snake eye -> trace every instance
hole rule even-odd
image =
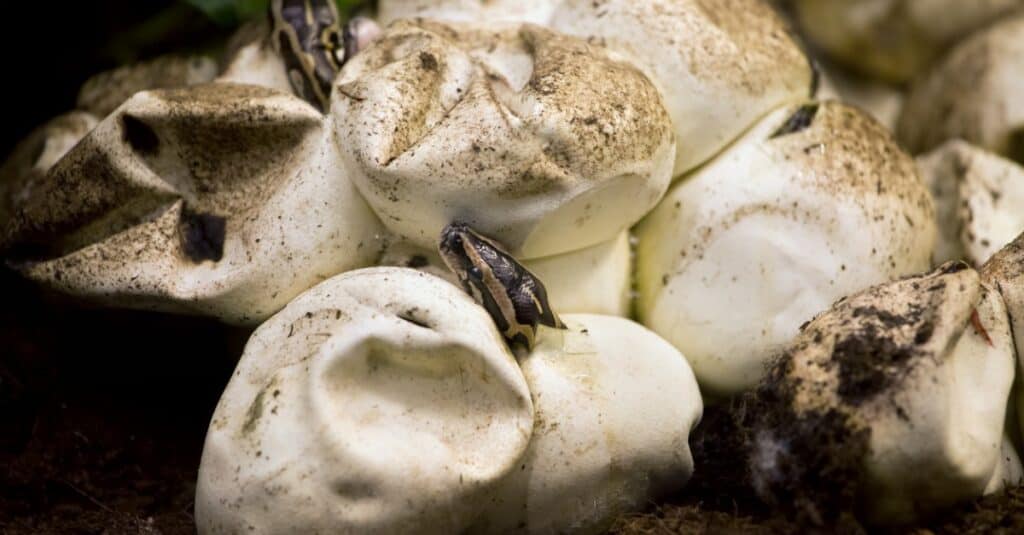
[[[482,273],[481,269],[477,266],[472,266],[469,270],[469,275],[473,278],[477,279],[481,279],[482,277]]]

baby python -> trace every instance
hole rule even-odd
[[[538,325],[544,325],[560,329],[565,327],[550,306],[545,287],[537,277],[506,252],[495,242],[481,235],[462,222],[453,222],[443,229],[438,249],[441,256],[448,268],[455,273],[465,289],[489,314],[511,348],[523,347],[529,350],[534,347]]]
[[[290,83],[296,94],[316,107],[322,112],[328,109],[332,83],[343,65],[371,41],[377,32],[376,25],[363,17],[355,17],[343,26],[334,0],[273,0],[270,7],[271,34],[274,47],[284,62]]]

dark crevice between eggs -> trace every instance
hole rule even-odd
[[[848,417],[835,411],[798,413],[793,410],[794,385],[784,379],[786,360],[778,360],[773,370],[757,389],[740,394],[722,403],[708,406],[690,441],[696,470],[681,495],[671,500],[682,504],[668,506],[653,514],[646,514],[620,522],[613,531],[617,533],[649,533],[635,529],[656,517],[691,512],[695,518],[663,518],[651,532],[678,532],[663,527],[666,519],[678,524],[680,533],[692,532],[682,526],[698,525],[702,533],[817,533],[862,534],[867,531],[855,516],[862,460],[868,449],[870,431],[850,425]],[[717,514],[721,515],[718,527],[706,524]]]
[[[1008,140],[1007,155],[1010,159],[1024,166],[1024,127],[1020,127],[1010,133]]]
[[[813,122],[819,108],[818,103],[804,105],[797,109],[785,122],[782,126],[772,133],[769,139],[773,139],[801,131],[809,127]]]

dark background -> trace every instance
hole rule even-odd
[[[218,38],[231,31],[215,25],[199,12],[183,2],[171,0],[66,0],[55,2],[3,2],[0,17],[6,24],[0,34],[3,69],[2,97],[7,107],[0,148],[5,156],[15,144],[36,126],[73,107],[79,86],[92,74],[130,61],[152,57],[168,50],[201,50],[213,48]]]
[[[134,312],[96,310],[40,290],[0,264],[0,533],[191,533],[194,484],[206,425],[249,332],[204,320]],[[144,0],[4,3],[2,19],[7,23],[0,35],[4,74],[0,83],[5,111],[0,152],[3,158],[36,126],[73,108],[79,86],[91,75],[126,62],[152,57],[168,50],[210,51],[228,32],[182,2]]]

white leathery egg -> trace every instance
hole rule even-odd
[[[939,237],[935,254],[935,264],[950,260],[964,259],[976,266],[983,264],[996,252],[1024,231],[1024,168],[1013,162],[962,141],[955,140],[946,143],[930,153],[918,158],[918,164],[935,200]]]
[[[428,249],[422,248],[405,241],[399,240],[387,243],[378,261],[378,266],[391,267],[405,267],[417,270],[440,278],[456,286],[460,286],[460,281],[454,272],[446,266],[436,249]]]
[[[32,190],[39,181],[44,180],[45,175],[55,163],[97,125],[98,119],[88,112],[73,111],[57,117],[34,130],[16,146],[0,168],[0,228],[8,228],[12,223],[11,219],[20,205],[32,195]]]
[[[1019,373],[1024,374],[1024,232],[1013,241],[991,257],[981,269],[982,276],[986,283],[998,289],[1004,299],[1016,344],[1016,353]],[[1024,389],[1017,388],[1017,417],[1024,425]]]
[[[868,500],[868,516],[882,522],[907,520],[985,492],[993,476],[1004,464],[1002,444],[1007,401],[1013,382],[1013,340],[1007,320],[1006,309],[998,291],[979,285],[980,298],[973,310],[958,310],[959,327],[963,331],[958,340],[953,337],[946,341],[945,354],[933,354],[939,364],[933,376],[928,378],[926,371],[901,398],[908,400],[900,406],[907,418],[890,409],[885,417],[871,415],[871,434],[867,493],[876,497]]]
[[[293,93],[285,65],[280,56],[276,53],[271,45],[268,37],[264,36],[239,47],[237,51],[230,57],[222,73],[217,77],[216,81],[221,82],[257,85],[270,88],[287,93]],[[264,27],[263,32],[269,33]]]
[[[625,317],[631,313],[631,285],[632,269],[629,231],[623,231],[616,239],[570,253],[524,261],[523,265],[545,283],[552,308],[557,312],[599,314]]]
[[[150,89],[173,88],[209,82],[217,73],[216,63],[208,57],[167,55],[146,61],[130,64],[94,75],[83,84],[78,93],[76,105],[78,109],[55,118],[34,130],[9,154],[0,171],[0,229],[12,226],[11,218],[20,205],[26,201],[32,189],[66,153],[97,125],[99,121],[137,92]]]
[[[455,22],[473,22],[486,21],[490,23],[531,23],[545,26],[549,21],[552,13],[559,3],[554,0],[490,0],[483,2],[476,0],[379,0],[377,7],[378,15],[382,24],[388,24],[399,19],[423,18]]]
[[[914,153],[926,152],[949,140],[959,138],[978,146],[1005,156],[1020,163],[1024,163],[1024,101],[1019,97],[1024,91],[1024,10],[970,36],[952,49],[935,67],[915,81],[908,95],[896,129],[898,139]]]
[[[130,64],[94,75],[81,86],[77,99],[77,108],[102,118],[108,115],[136,93],[145,90],[174,88],[211,82],[217,74],[217,64],[213,59],[203,56],[189,56],[165,55],[146,61]]]
[[[985,495],[997,493],[1009,487],[1020,485],[1024,480],[1024,468],[1014,445],[1008,433],[1004,433],[1000,450],[1001,453],[995,470],[984,490]]]
[[[923,71],[951,45],[974,30],[996,20],[1024,4],[1021,0],[978,0],[966,2],[962,0],[794,0],[792,4],[803,31],[813,43],[824,49],[830,56],[848,66],[866,74],[892,82],[904,82]]]
[[[656,209],[637,228],[637,258],[638,314],[643,323],[670,341],[688,357],[704,390],[720,394],[731,394],[755,384],[763,372],[765,362],[796,334],[798,327],[840,297],[878,283],[929,268],[936,230],[931,199],[910,157],[901,151],[883,127],[857,110],[833,101],[785,107],[772,113],[716,158],[675,184]]]
[[[674,149],[671,123],[655,87],[633,66],[610,59],[601,48],[533,25],[481,28],[402,20],[388,27],[381,39],[346,65],[334,89],[332,111],[339,147],[355,172],[354,182],[388,229],[422,248],[434,248],[443,228],[456,219],[504,245],[517,258],[530,259],[573,251],[613,239],[649,211],[663,195],[670,179]]]
[[[696,381],[686,359],[668,343],[640,325],[623,318],[582,314],[561,314],[566,330],[540,328],[536,349],[519,361],[534,398],[535,425],[530,445],[518,466],[503,482],[479,524],[469,531],[491,533],[602,533],[617,516],[644,508],[647,504],[685,486],[694,469],[687,437],[701,418],[703,405]]]
[[[758,0],[610,0],[599,2],[588,0],[568,0],[561,3],[552,20],[551,28],[602,44],[632,62],[647,75],[660,91],[671,116],[677,145],[673,176],[678,176],[718,153],[765,114],[780,106],[812,96],[814,75],[808,60],[771,7]]]
[[[632,511],[685,484],[693,469],[687,438],[703,406],[692,372],[679,351],[644,328],[623,318],[564,314],[568,330],[541,328],[536,349],[517,364],[486,312],[461,290],[439,278],[410,269],[385,267],[359,270],[337,276],[306,292],[256,330],[212,418],[203,454],[196,500],[196,520],[203,535],[251,530],[261,533],[357,531],[371,533],[541,533],[592,532],[608,525],[617,514]]]
[[[255,331],[214,414],[204,447],[196,498],[196,519],[201,534],[234,533],[252,530],[262,533],[326,532],[401,533],[449,533],[462,531],[475,519],[500,481],[517,468],[533,433],[534,410],[527,383],[486,312],[459,289],[435,277],[405,269],[375,268],[350,272],[328,280],[303,294]]]
[[[256,86],[216,83],[181,89],[140,92],[104,120],[38,182],[0,243],[21,273],[52,288],[104,304],[210,315],[232,323],[253,324],[267,318],[297,294],[335,273],[370,265],[379,253],[383,227],[349,181],[347,171],[318,112],[296,97]]]
[[[828,496],[836,500],[853,499],[866,520],[875,524],[900,524],[915,521],[952,504],[979,496],[999,485],[993,478],[1015,479],[1013,462],[1004,458],[1004,420],[1014,376],[1013,342],[1001,294],[964,263],[948,263],[934,272],[877,286],[839,301],[832,308],[809,323],[787,349],[758,391],[761,419],[752,433],[754,483],[760,495],[771,503],[802,504],[811,508],[828,505]],[[819,478],[826,471],[834,477]]]

